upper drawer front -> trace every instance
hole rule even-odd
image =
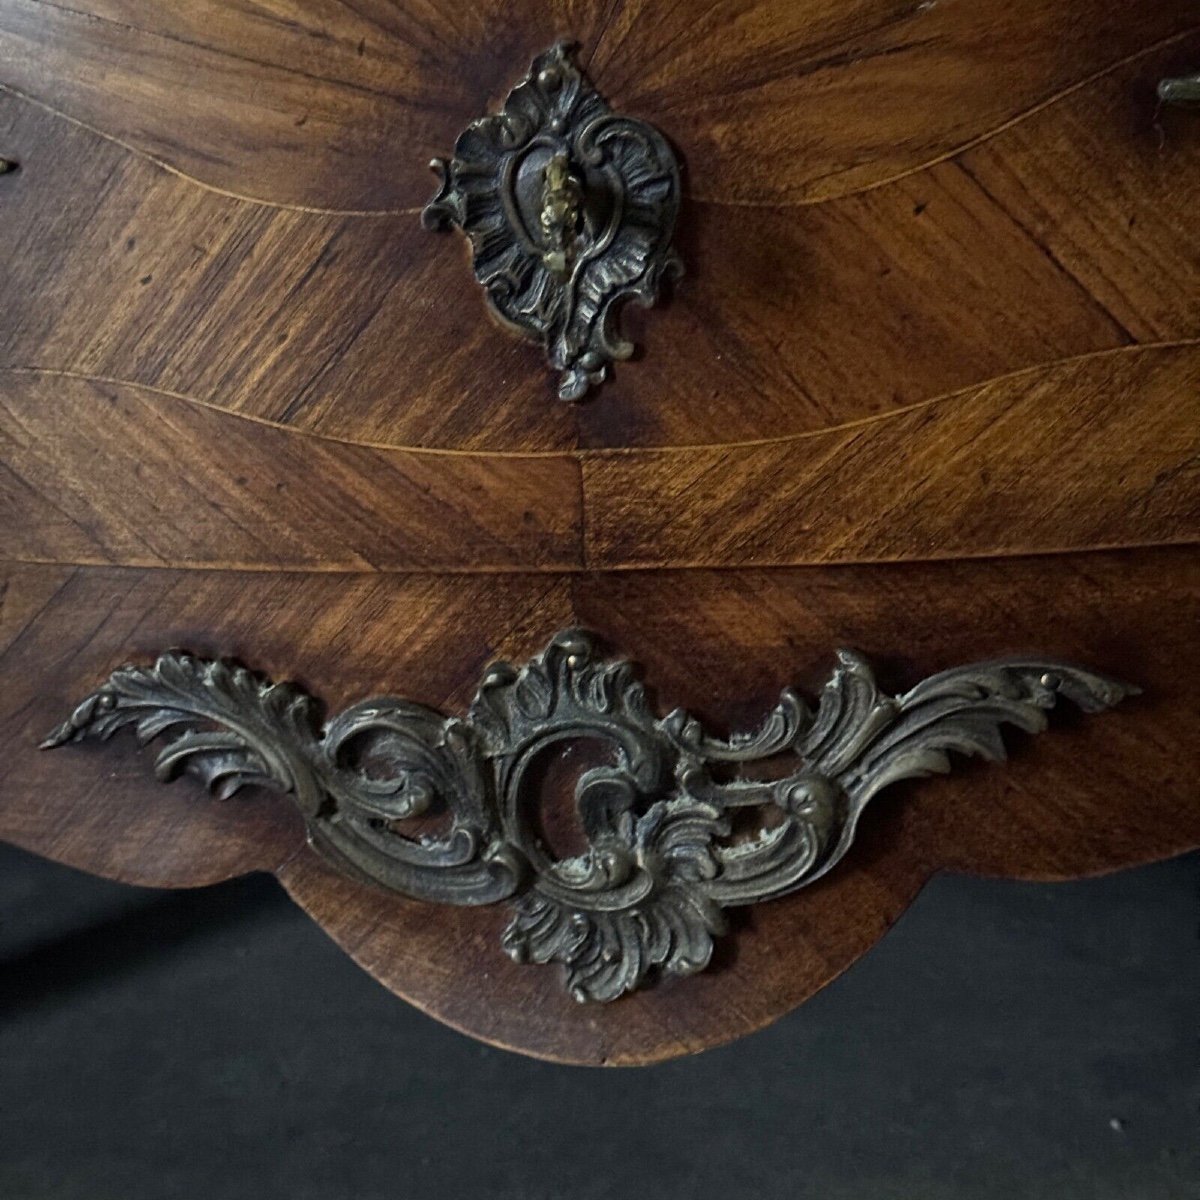
[[[589,447],[713,445],[800,434],[890,413],[1014,372],[1131,344],[1186,341],[1200,335],[1200,229],[1192,216],[1200,178],[1200,120],[1156,106],[1157,79],[1200,64],[1200,13],[1168,0],[1123,7],[1100,0],[1007,3],[773,0],[663,6],[626,2],[507,6],[216,0],[152,7],[129,0],[85,0],[69,9],[32,0],[0,3],[0,151],[24,167],[0,184],[11,261],[0,283],[0,366],[54,368],[149,386],[300,429],[384,446],[523,451]],[[539,351],[493,327],[457,248],[421,229],[417,216],[432,187],[427,160],[448,152],[464,123],[496,106],[536,53],[564,35],[581,42],[580,61],[612,105],[662,128],[684,160],[685,203],[677,238],[688,272],[667,308],[626,318],[645,352],[578,409],[558,404]]]

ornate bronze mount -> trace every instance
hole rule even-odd
[[[564,42],[535,59],[527,76],[511,91],[501,113],[474,121],[457,139],[453,160],[432,160],[442,184],[422,215],[427,228],[459,226],[471,242],[474,271],[493,314],[509,329],[543,342],[550,365],[562,372],[558,391],[563,400],[577,400],[603,380],[612,361],[628,359],[634,349],[616,330],[618,303],[630,298],[647,307],[656,303],[663,275],[679,275],[682,265],[670,245],[680,200],[680,176],[675,157],[663,136],[649,124],[613,113],[572,62],[569,45]]]
[[[1089,713],[1108,708],[1136,690],[1092,672],[1054,663],[1017,661],[961,667],[933,676],[898,698],[881,693],[865,660],[844,649],[814,712],[789,689],[758,730],[725,740],[712,737],[682,710],[657,720],[629,661],[604,662],[589,634],[566,630],[520,670],[503,663],[489,667],[466,718],[449,718],[418,704],[392,698],[366,700],[322,724],[318,702],[291,684],[272,684],[240,666],[169,651],[151,667],[121,667],[42,743],[47,749],[132,727],[142,745],[163,737],[155,772],[164,782],[183,771],[199,776],[220,799],[253,784],[289,794],[304,815],[313,847],[345,873],[422,900],[481,906],[509,898],[515,911],[502,943],[513,960],[564,965],[568,990],[579,1001],[612,1001],[658,973],[684,976],[705,968],[724,925],[723,909],[781,897],[820,878],[847,854],[864,807],[894,781],[948,771],[948,751],[1003,760],[1002,723],[1037,733],[1061,694]],[[555,859],[537,833],[532,780],[544,752],[581,737],[610,745],[611,763],[580,775],[574,797],[589,849],[578,857]],[[782,777],[766,781],[747,777],[738,766],[780,755],[796,760]],[[742,809],[759,818],[756,832],[734,839],[731,820]],[[403,822],[421,816],[442,818],[440,832],[418,835]]]

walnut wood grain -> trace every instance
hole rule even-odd
[[[722,566],[937,558],[1195,541],[1200,513],[1200,344],[1130,349],[1041,367],[902,412],[823,433],[742,446],[674,451],[597,452],[583,460],[590,566],[694,565]]]
[[[755,205],[811,202],[860,191],[940,160],[1047,105],[1059,95],[1195,28],[1195,12],[1168,0],[1140,4],[1135,11],[1094,0],[1016,0],[981,13],[977,6],[937,0],[823,0],[681,5],[664,21],[652,0],[627,0],[618,9],[594,56],[592,68],[632,111],[660,108],[672,118],[667,130],[687,148],[694,196],[726,203]]]
[[[369,443],[501,450],[562,448],[575,443],[575,418],[544,379],[537,351],[488,323],[462,249],[423,230],[416,214],[363,218],[283,211],[212,193],[19,98],[0,91],[0,138],[22,167],[0,194],[12,254],[0,281],[0,353],[5,366],[63,368],[185,393],[234,411]],[[86,204],[62,205],[83,180],[93,180]]]
[[[3,743],[12,754],[3,783],[3,838],[85,870],[149,885],[192,886],[253,869],[274,869],[295,853],[303,838],[301,824],[278,797],[258,796],[247,805],[161,805],[162,791],[130,744],[105,746],[54,785],[45,771],[53,755],[29,753],[52,705],[64,705],[85,664],[146,657],[165,645],[185,645],[203,654],[239,656],[279,678],[295,677],[336,709],[366,695],[404,688],[451,707],[466,704],[476,683],[480,663],[497,650],[520,654],[530,637],[570,619],[565,583],[540,577],[413,577],[313,574],[289,576],[225,572],[76,568],[15,564],[4,567],[4,601],[0,616]],[[451,660],[451,644],[462,657],[458,667]]]
[[[905,406],[1038,363],[1122,345],[1192,339],[1200,335],[1200,225],[1192,216],[1200,180],[1200,125],[1189,112],[1159,110],[1154,89],[1162,74],[1200,60],[1200,33],[1085,85],[953,158],[859,194],[796,208],[740,208],[695,203],[680,216],[680,247],[690,271],[668,312],[628,313],[645,356],[605,391],[605,402],[579,411],[581,444],[591,446],[661,446],[738,441],[809,431]]]
[[[1111,869],[1200,846],[1198,728],[1200,285],[1200,119],[1157,108],[1155,82],[1200,62],[1200,17],[1172,1],[1024,0],[989,7],[948,0],[537,1],[515,7],[430,0],[179,0],[0,0],[0,155],[21,165],[0,178],[7,253],[0,298],[0,836],[74,866],[146,885],[189,886],[269,870],[348,952],[396,993],[472,1035],[551,1059],[589,1063],[657,1062],[756,1030],[800,1002],[868,949],[939,868],[1048,879]],[[641,664],[661,710],[682,703],[720,729],[754,725],[788,682],[811,692],[843,644],[868,654],[890,691],[957,663],[1023,654],[1072,659],[1141,684],[1145,694],[1093,719],[1057,713],[1049,736],[1011,739],[1014,761],[904,787],[872,807],[847,862],[816,887],[739,914],[712,970],[596,1008],[571,1003],[553,969],[514,966],[498,948],[503,911],[434,908],[339,879],[309,851],[289,803],[262,793],[216,803],[185,782],[163,789],[129,739],[40,755],[35,744],[113,667],[177,645],[295,679],[334,708],[387,691],[460,713],[493,656],[523,660],[559,629],[578,622]],[[535,53],[563,34],[582,40],[581,60],[609,101],[665,131],[687,167],[678,241],[689,271],[666,306],[624,318],[641,349],[587,405],[558,404],[539,352],[488,324],[460,242],[419,228],[430,155],[448,153],[461,126],[496,104]],[[563,759],[541,799],[543,828],[555,848],[579,843],[569,796],[576,759]]]
[[[274,869],[295,898],[364,966],[402,996],[475,1036],[563,1062],[651,1062],[737,1037],[777,1018],[847,966],[886,930],[934,870],[944,868],[1051,880],[1169,855],[1200,843],[1199,767],[1192,682],[1199,669],[1200,561],[1190,548],[1041,559],[760,572],[645,572],[563,577],[248,576],[225,572],[11,567],[5,574],[23,603],[5,607],[2,722],[6,777],[0,805],[0,836],[76,866],[140,882],[187,885],[253,869]],[[743,912],[710,971],[595,1008],[571,1002],[552,969],[516,966],[498,950],[502,911],[435,908],[339,879],[298,844],[288,802],[253,793],[217,803],[188,781],[164,789],[127,739],[47,756],[34,747],[83,685],[97,681],[121,660],[181,642],[202,653],[233,652],[278,677],[293,676],[336,708],[371,692],[392,691],[456,712],[466,706],[480,670],[495,653],[522,659],[556,627],[581,621],[639,659],[661,710],[681,703],[721,728],[751,724],[772,705],[785,682],[810,691],[824,678],[834,645],[853,644],[878,661],[884,685],[899,691],[931,671],[977,657],[1049,653],[1105,667],[1140,683],[1146,692],[1111,715],[1083,719],[1059,714],[1050,733],[1036,740],[1010,737],[1013,759],[1004,767],[976,765],[894,792],[871,808],[851,856],[829,879],[793,896]]]
[[[1104,73],[957,156],[861,192],[801,207],[748,207],[689,202],[678,235],[689,273],[668,307],[626,316],[643,349],[639,361],[620,368],[596,402],[573,408],[557,402],[538,347],[519,342],[487,321],[460,244],[420,229],[415,212],[371,218],[289,211],[214,193],[11,93],[0,92],[0,138],[24,170],[0,180],[0,202],[12,251],[0,285],[0,365],[63,368],[186,393],[212,404],[350,440],[390,445],[514,451],[728,442],[809,431],[894,409],[1038,363],[1133,343],[1200,337],[1200,289],[1190,285],[1200,261],[1200,230],[1192,216],[1200,175],[1200,125],[1181,113],[1157,113],[1153,86],[1164,71],[1200,57],[1200,34],[1192,34]],[[86,204],[62,204],[83,179],[89,181]],[[671,111],[637,110],[670,130]],[[922,110],[947,111],[937,94]],[[425,180],[423,153],[410,164]]]
[[[495,569],[573,565],[578,561],[579,497],[578,465],[566,458],[536,459],[498,455],[434,455],[358,446],[298,434],[144,389],[52,373],[0,373],[0,493],[11,519],[0,531],[0,554],[17,560],[338,570],[417,568]]]
[[[8,83],[216,188],[280,204],[362,211],[412,209],[428,198],[424,163],[450,146],[460,128],[501,97],[533,55],[564,34],[580,41],[598,83],[615,105],[654,121],[685,149],[695,195],[733,203],[795,203],[858,191],[947,156],[1108,69],[1194,28],[1195,14],[1172,0],[1145,0],[1135,8],[1094,0],[1013,0],[981,17],[973,5],[907,0],[734,0],[682,2],[667,10],[636,0],[539,0],[516,7],[492,0],[466,6],[441,0],[398,6],[385,0],[349,4],[288,0],[267,7],[244,0],[196,0],[150,10],[135,0],[5,0],[0,7],[0,71]]]
[[[1194,541],[1198,530],[1197,464],[1200,460],[1200,344],[1126,349],[1037,368],[950,397],[823,433],[731,447],[530,456],[424,453],[357,446],[277,428],[146,389],[46,372],[0,372],[0,477],[10,521],[0,529],[0,555],[20,561],[301,570],[457,570],[778,565],[987,556]]]

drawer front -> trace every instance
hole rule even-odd
[[[789,1010],[867,950],[938,869],[1057,879],[1166,856],[1200,844],[1196,713],[1200,398],[1200,115],[1194,110],[1200,19],[1177,3],[892,3],[888,0],[526,4],[276,3],[4,0],[0,18],[0,203],[10,251],[0,282],[0,429],[4,782],[0,836],[66,863],[132,882],[186,887],[266,869],[366,968],[399,994],[466,1032],[528,1053],[574,1062],[654,1062],[750,1032]],[[546,330],[488,319],[477,165],[462,131],[499,112],[534,60],[566,38],[582,81],[655,152],[670,203],[624,211],[605,270],[652,273],[654,308],[613,305],[612,354],[569,404]],[[548,154],[535,180],[509,184],[499,153],[484,219],[515,221],[545,253],[545,294],[603,306],[605,296],[562,287],[606,178],[597,166]],[[422,226],[434,158],[467,161],[449,190],[448,232]],[[198,775],[165,790],[123,726],[140,724],[165,776]],[[635,154],[621,179],[629,196],[660,178]]]

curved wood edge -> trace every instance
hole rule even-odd
[[[1200,668],[1200,554],[1181,549],[1081,555],[1074,558],[757,572],[653,572],[561,577],[246,577],[222,573],[10,567],[0,642],[2,748],[7,766],[0,806],[0,835],[53,858],[133,882],[190,884],[252,869],[270,869],[340,945],[390,989],[443,1021],[484,1040],[555,1061],[616,1065],[659,1061],[733,1039],[773,1022],[835,976],[883,934],[934,871],[944,869],[1046,879],[1098,873],[1200,847],[1200,752],[1193,682]],[[485,664],[495,656],[522,659],[554,630],[575,623],[594,628],[614,649],[637,659],[660,712],[681,703],[718,729],[752,728],[789,683],[810,694],[825,676],[836,645],[854,645],[876,662],[884,686],[899,691],[944,666],[1002,655],[1052,655],[1101,668],[1142,685],[1145,694],[1095,718],[1056,712],[1050,731],[1034,740],[1013,737],[1007,766],[958,763],[952,775],[893,789],[872,803],[850,857],[827,880],[783,900],[738,912],[709,972],[642,991],[608,1006],[580,1006],[567,997],[556,969],[511,964],[499,947],[504,909],[438,909],[341,879],[297,845],[288,802],[252,795],[217,804],[186,782],[163,788],[128,743],[41,755],[33,746],[79,695],[120,662],[177,643],[203,653],[231,653],[277,678],[296,677],[335,710],[370,693],[399,693],[451,712],[464,710]]]
[[[652,1065],[728,1043],[769,1026],[847,969],[888,931],[934,872],[919,864],[892,864],[883,880],[857,868],[835,883],[812,885],[802,910],[786,908],[786,901],[737,912],[707,971],[686,979],[662,981],[607,1005],[580,1005],[567,995],[555,968],[515,965],[501,952],[500,937],[508,917],[502,906],[485,910],[455,909],[432,930],[425,905],[346,882],[312,855],[294,858],[278,876],[291,897],[369,974],[420,1010],[464,1034],[507,1050],[564,1065],[607,1067]]]

